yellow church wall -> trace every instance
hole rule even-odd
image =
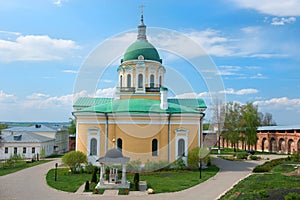
[[[161,118],[157,115],[149,117],[146,116],[142,117],[132,115],[134,116],[119,116],[115,117],[109,116],[108,137],[108,143],[107,150],[114,148],[116,148],[116,142],[118,138],[121,138],[123,143],[123,151],[124,155],[130,157],[131,160],[139,160],[143,162],[152,161],[167,161],[168,157],[168,122],[167,117],[162,115]],[[183,128],[188,130],[188,149],[189,151],[198,146],[198,128],[199,118],[191,117],[185,117],[187,118],[173,116],[171,119],[170,132],[170,158],[172,162],[176,159],[176,143],[175,145],[176,137],[175,130],[179,128]],[[79,124],[78,127],[78,140],[77,146],[79,150],[87,154],[88,140],[88,130],[92,128],[97,128],[101,129],[100,136],[100,157],[105,155],[106,149],[105,150],[106,134],[106,117],[96,116],[94,119],[85,117],[82,118],[78,117]],[[158,156],[152,156],[152,139],[158,139]],[[99,122],[99,124],[88,124],[89,121]],[[149,124],[139,124],[139,122],[143,122],[149,120]],[[163,124],[151,124],[151,119],[154,122],[160,122]],[[123,123],[129,121],[136,123],[125,124]],[[114,121],[114,123],[110,122]],[[195,124],[188,124],[193,123]]]

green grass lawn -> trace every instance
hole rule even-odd
[[[169,171],[146,173],[140,173],[140,181],[147,181],[148,186],[154,189],[155,193],[172,192],[183,190],[191,187],[203,182],[216,174],[220,170],[215,166],[210,166],[206,169],[202,171],[202,179],[199,179],[199,171]],[[47,177],[46,177],[48,185],[59,190],[70,192],[75,192],[82,185],[88,180],[90,181],[92,176],[91,174],[70,174],[67,169],[58,169],[58,178],[56,182],[54,180],[54,169],[52,169],[47,173]],[[127,180],[133,183],[134,174],[127,174]]]
[[[18,171],[19,171],[23,169],[35,166],[41,164],[51,161],[52,160],[40,160],[40,161],[29,163],[24,162],[26,161],[22,161],[20,162],[15,164],[15,166],[4,166],[6,167],[2,166],[0,168],[0,176],[1,176],[12,173]]]
[[[140,181],[147,181],[147,183],[148,187],[154,189],[155,193],[160,193],[171,192],[180,191],[189,188],[198,184],[205,181],[216,174],[219,170],[220,169],[215,166],[209,166],[208,168],[202,171],[202,179],[199,179],[199,171],[168,171],[140,174]],[[133,174],[129,174],[127,177],[128,180],[133,183]]]
[[[293,192],[300,193],[300,176],[298,175],[290,176],[286,176],[285,173],[291,172],[295,170],[294,166],[287,162],[280,165],[273,167],[271,173],[259,174],[255,174],[249,177],[242,181],[231,190],[227,194],[221,198],[222,200],[231,199],[229,200],[236,199],[270,199],[274,200],[279,199],[283,199],[288,193]]]
[[[86,181],[90,181],[92,177],[92,174],[81,173],[79,174],[71,174],[67,168],[58,168],[57,171],[57,181],[55,181],[55,169],[52,169],[48,171],[46,178],[47,184],[52,187],[56,189],[68,192],[76,192],[80,186],[84,184]]]

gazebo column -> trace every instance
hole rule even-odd
[[[103,185],[104,183],[104,171],[105,173],[104,165],[105,164],[101,163],[100,172],[100,185]]]
[[[122,164],[122,184],[125,185],[126,183],[126,164]]]

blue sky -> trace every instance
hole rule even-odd
[[[128,30],[136,30],[140,16],[139,5],[144,4],[145,24],[149,27],[156,27],[165,28],[181,32],[192,39],[202,47],[212,59],[218,69],[223,81],[227,101],[237,101],[242,103],[253,102],[259,106],[260,111],[272,113],[276,122],[281,125],[300,124],[300,53],[298,49],[300,45],[300,2],[296,0],[226,0],[196,1],[118,0],[93,0],[89,1],[69,0],[45,0],[41,1],[29,0],[14,0],[8,1],[0,0],[0,121],[67,121],[71,116],[74,85],[81,66],[92,51],[105,40]],[[160,51],[163,63],[170,70],[175,69],[192,84],[194,95],[205,98],[208,91],[205,83],[187,69],[189,64]],[[99,86],[95,92],[97,96],[110,96],[117,83],[117,61],[107,69],[99,82]],[[183,91],[176,96],[188,96],[189,91]],[[128,37],[128,42],[135,38]]]

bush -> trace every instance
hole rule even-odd
[[[122,188],[120,189],[119,190],[118,195],[128,195],[129,193],[129,189],[127,188]]]
[[[200,148],[195,148],[193,149],[188,153],[187,162],[189,168],[192,169],[197,169],[200,167],[198,166],[199,156]],[[206,164],[208,163],[210,158],[209,151],[207,151],[207,155],[204,156],[204,158],[202,158],[202,161]]]
[[[89,162],[89,163],[85,165],[85,172],[89,174],[92,174],[94,170],[95,166],[91,165],[93,164]]]
[[[287,193],[289,194],[285,196],[284,199],[285,200],[300,200],[300,194],[293,192],[289,192],[291,193]]]
[[[137,161],[132,161],[127,164],[127,168],[126,171],[129,172],[140,172],[141,170],[141,164],[142,164],[140,160],[135,160]]]
[[[143,170],[144,171],[148,172],[160,170],[168,170],[169,168],[169,163],[168,161],[164,161],[154,162],[148,160],[145,164]]]
[[[247,159],[248,157],[248,153],[246,152],[239,152],[236,154],[236,158],[239,159]]]
[[[186,166],[182,158],[183,157],[178,158],[172,165],[172,169],[179,170],[187,169],[186,168]]]
[[[256,166],[253,170],[253,172],[259,173],[260,172],[267,172],[271,171],[272,168],[283,163],[285,160],[285,158],[281,158],[279,159],[275,159],[271,161],[269,161],[265,163],[262,165]]]
[[[135,173],[134,176],[134,189],[135,191],[139,191],[139,173]]]
[[[259,157],[254,155],[250,155],[250,159],[253,160],[259,160],[261,158]]]
[[[94,170],[92,176],[91,182],[93,183],[97,183],[97,168],[94,168]]]
[[[265,198],[269,197],[269,195],[267,191],[265,190],[260,190],[257,192],[260,198]]]
[[[82,164],[87,162],[87,156],[83,153],[79,151],[72,151],[70,152],[69,152],[62,157],[62,163],[70,168],[71,172],[74,173],[80,169]]]
[[[89,181],[86,181],[85,186],[85,187],[84,191],[87,192],[90,190],[90,186]]]

